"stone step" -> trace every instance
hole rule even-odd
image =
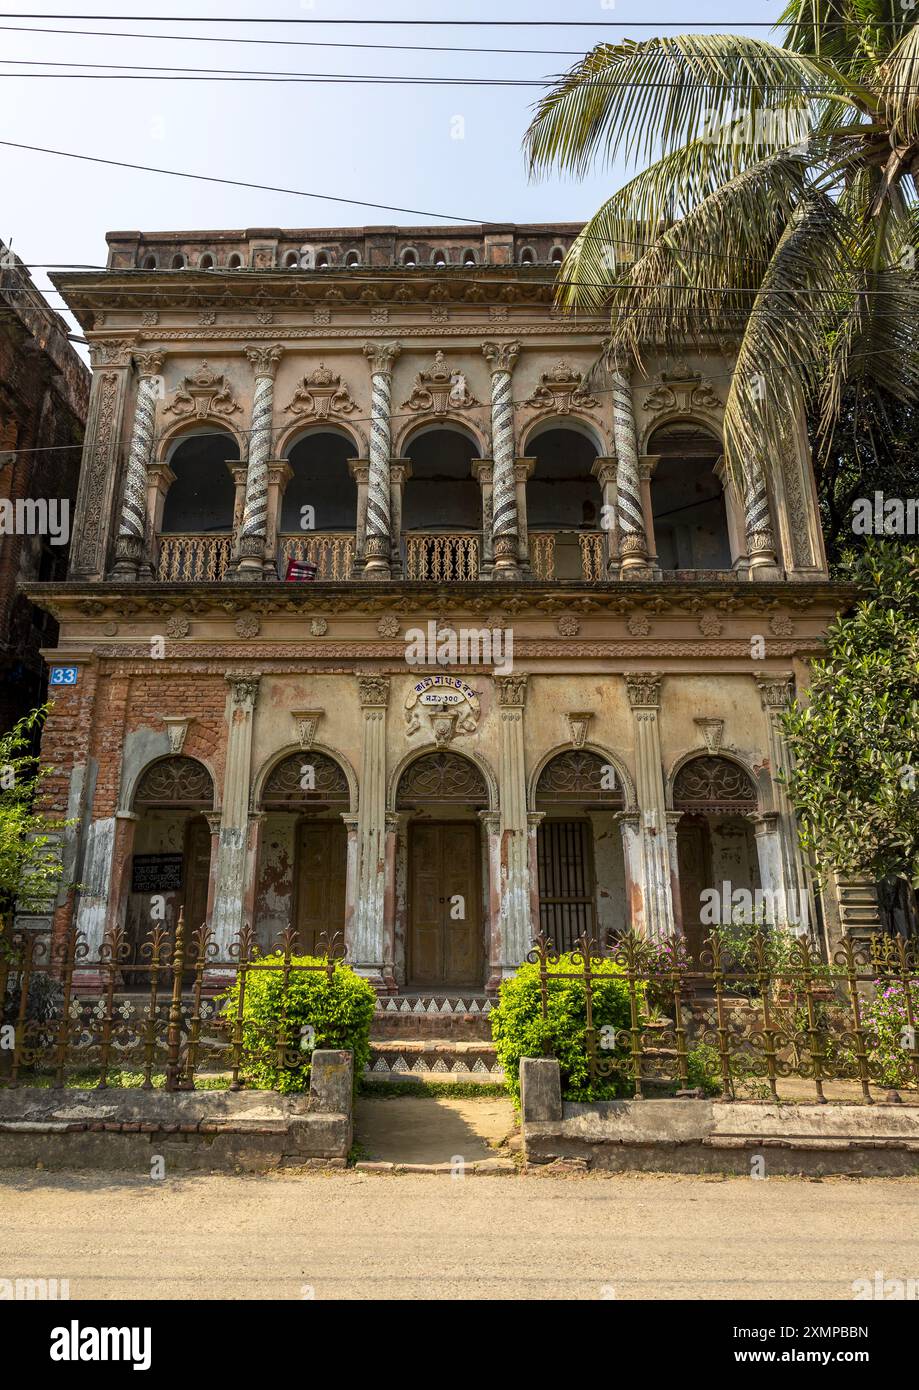
[[[461,1040],[441,1036],[436,1038],[399,1037],[392,1039],[371,1041],[371,1058],[365,1074],[376,1079],[495,1083],[503,1083],[504,1077],[493,1044],[480,1040]]]
[[[380,1040],[399,1039],[450,1039],[491,1042],[490,1014],[492,1005],[485,995],[425,995],[415,994],[379,998],[371,1029],[371,1038]]]

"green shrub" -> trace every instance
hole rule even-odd
[[[369,1036],[377,995],[369,983],[346,965],[338,964],[329,978],[325,970],[291,969],[285,989],[283,970],[252,968],[246,974],[243,1021],[242,1076],[255,1086],[287,1093],[309,1089],[312,1049],[348,1049],[353,1053],[355,1083],[365,1069],[370,1057]],[[239,980],[221,998],[231,1037],[238,1006]],[[291,964],[299,967],[324,964],[318,957],[300,956],[292,958]],[[278,1059],[279,1032],[286,1046],[284,1059]]]
[[[876,996],[862,1008],[862,1024],[868,1036],[866,1050],[872,1075],[878,1083],[892,1088],[905,1087],[915,1084],[911,1055],[913,1044],[907,1001],[902,983],[895,980],[875,980]],[[858,1077],[858,1059],[854,1047],[845,1049],[844,1057],[851,1076]]]
[[[587,1101],[614,1097],[624,1092],[629,1054],[620,1047],[599,1055],[615,1059],[616,1071],[610,1076],[591,1081],[586,1044],[586,992],[581,979],[549,978],[547,984],[548,1018],[542,1018],[539,965],[525,964],[501,986],[498,1004],[490,1014],[493,1040],[511,1092],[519,1103],[519,1064],[522,1057],[555,1056],[560,1064],[563,1099]],[[593,1023],[597,1030],[609,1025],[616,1031],[630,1027],[629,991],[622,967],[610,960],[592,961],[592,973],[611,978],[593,981]],[[580,970],[570,954],[564,954],[549,971],[567,972]]]

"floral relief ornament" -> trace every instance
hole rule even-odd
[[[567,637],[572,637],[577,636],[580,629],[580,623],[578,619],[572,615],[562,615],[557,622],[557,630],[560,636]]]
[[[398,636],[400,629],[400,621],[395,615],[387,614],[380,617],[377,624],[377,631],[381,637],[393,639]]]
[[[706,612],[700,618],[698,624],[700,632],[705,636],[719,636],[723,630],[723,623],[716,613],[710,612]]]
[[[247,614],[238,618],[235,623],[235,629],[237,634],[242,638],[252,638],[258,635],[260,630],[260,622],[257,616],[253,614]]]
[[[181,639],[187,637],[190,629],[190,622],[184,615],[174,614],[166,621],[166,634],[169,638],[176,639]]]
[[[317,637],[325,635],[328,630],[328,621],[323,617],[313,617],[310,622],[310,634]]]

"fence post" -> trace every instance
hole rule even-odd
[[[180,906],[175,932],[172,966],[172,996],[169,1010],[167,1034],[167,1056],[165,1089],[170,1092],[178,1090],[180,1086],[179,1054],[181,1041],[182,1001],[183,978],[185,959],[185,939],[184,906]]]

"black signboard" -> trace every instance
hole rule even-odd
[[[144,854],[132,856],[132,892],[146,893],[175,891],[181,889],[183,877],[183,854]]]

